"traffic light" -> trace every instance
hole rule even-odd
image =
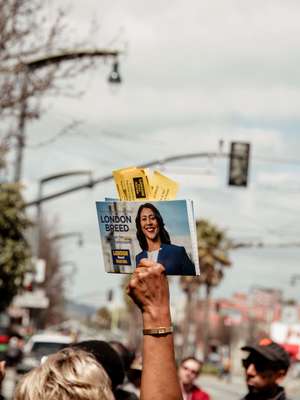
[[[248,173],[250,150],[250,143],[242,142],[232,142],[231,145],[230,156],[229,175],[229,179],[228,184],[231,186],[246,187],[248,182]]]

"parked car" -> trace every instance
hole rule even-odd
[[[22,360],[17,366],[17,373],[21,374],[29,372],[33,368],[39,365],[43,357],[47,356],[56,352],[62,349],[72,343],[72,337],[70,336],[57,333],[44,333],[33,335],[29,340],[25,346],[24,351],[24,355]]]

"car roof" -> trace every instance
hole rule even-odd
[[[45,342],[58,343],[68,344],[73,342],[73,340],[71,336],[61,334],[57,333],[42,333],[40,334],[36,334],[32,336],[29,340],[29,341],[33,343],[40,342],[47,343]]]

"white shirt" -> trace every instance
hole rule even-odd
[[[148,259],[149,259],[154,262],[157,262],[158,257],[159,249],[156,250],[148,252],[150,251],[147,252]]]

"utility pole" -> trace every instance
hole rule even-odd
[[[21,170],[23,163],[23,150],[25,146],[25,128],[27,109],[27,88],[28,70],[27,66],[24,71],[22,86],[21,91],[21,97],[20,110],[18,124],[18,129],[16,149],[15,173],[14,181],[19,182],[21,178]]]
[[[121,83],[121,78],[119,72],[118,56],[122,53],[118,50],[98,49],[93,50],[72,50],[43,57],[28,61],[22,62],[17,66],[6,72],[10,72],[19,71],[23,72],[20,100],[20,107],[17,138],[14,180],[15,182],[19,182],[22,177],[23,154],[26,143],[26,131],[25,133],[28,103],[28,78],[33,71],[55,64],[57,65],[72,60],[90,58],[113,58],[114,61],[112,66],[112,70],[108,78],[108,82],[112,84],[117,84]]]

